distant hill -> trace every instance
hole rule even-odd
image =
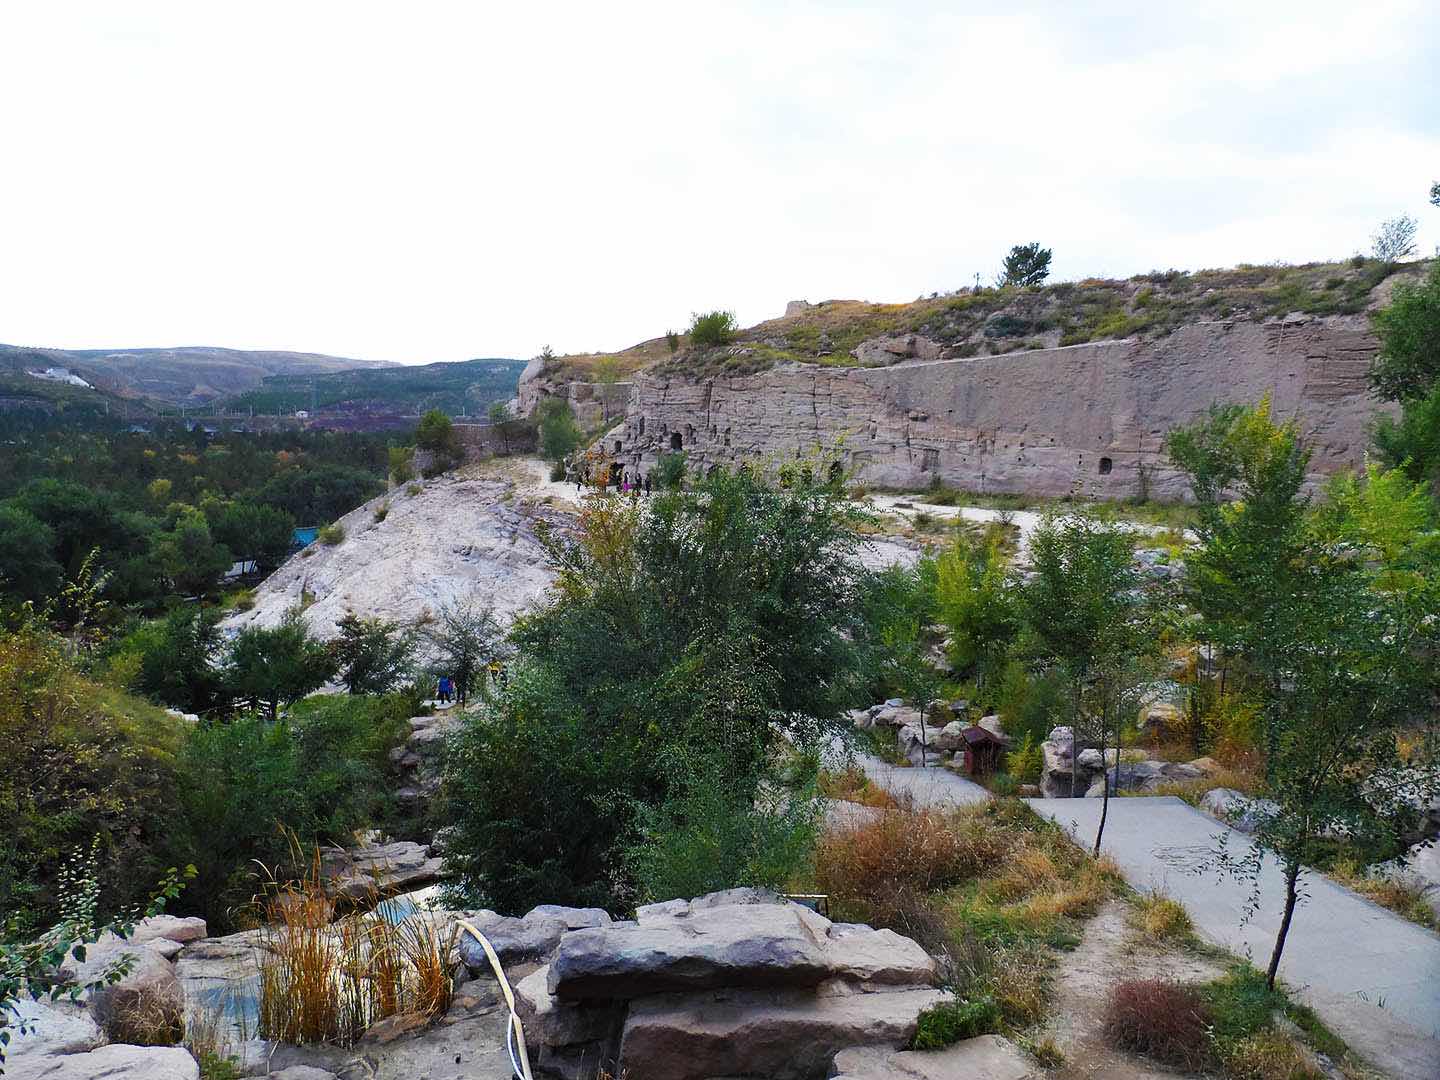
[[[266,377],[260,387],[227,400],[224,407],[233,412],[253,408],[256,413],[292,413],[301,409],[327,416],[351,416],[382,415],[415,416],[435,407],[451,415],[483,415],[489,403],[514,397],[525,361],[495,358],[425,365],[352,370],[317,374],[277,374]]]
[[[14,371],[20,364],[40,371],[48,367],[64,367],[102,392],[171,406],[209,404],[259,387],[266,376],[291,374],[304,376],[354,369],[386,369],[400,365],[318,354],[280,351],[254,351],[209,347],[71,350],[0,345],[0,370]]]
[[[145,416],[150,411],[142,401],[130,399],[116,393],[81,373],[53,355],[54,350],[29,350],[0,345],[0,412],[35,411],[52,414],[61,413],[72,415],[88,413],[102,415],[112,410],[116,416]]]

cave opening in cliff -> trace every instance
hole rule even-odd
[[[683,441],[681,433],[677,431],[672,433],[670,437],[670,446],[672,451],[677,451],[681,449],[683,445]]]
[[[1113,468],[1113,463],[1111,458],[1102,456],[1099,460],[1098,470],[1100,475],[1107,475],[1111,473]]]

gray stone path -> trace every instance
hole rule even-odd
[[[1305,897],[1295,913],[1279,972],[1342,1038],[1394,1076],[1440,1077],[1440,936],[1405,920],[1315,873],[1300,878]],[[1243,920],[1252,885],[1214,872],[1194,872],[1212,863],[1218,837],[1229,833],[1229,849],[1239,855],[1248,849],[1248,838],[1173,797],[1112,798],[1102,850],[1116,860],[1130,883],[1139,889],[1161,889],[1186,907],[1199,933],[1206,939],[1266,967],[1282,913],[1284,886],[1279,863],[1267,857],[1261,873],[1261,904],[1251,919]],[[1069,829],[1085,847],[1091,846],[1101,807],[1100,799],[1027,799],[1033,809]]]
[[[872,783],[898,796],[910,796],[917,807],[955,805],[961,805],[983,801],[990,797],[987,789],[943,767],[901,767],[892,765],[868,754],[856,754],[855,759]]]

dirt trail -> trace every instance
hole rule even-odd
[[[1062,955],[1055,979],[1055,995],[1050,1019],[1040,1037],[1050,1035],[1065,1054],[1065,1064],[1046,1075],[1058,1080],[1168,1080],[1189,1075],[1144,1062],[1110,1048],[1103,1039],[1103,1013],[1110,988],[1122,979],[1157,978],[1189,982],[1205,981],[1223,974],[1222,968],[1215,962],[1179,949],[1162,949],[1144,941],[1128,924],[1126,903],[1113,899],[1092,919],[1085,923],[1081,945],[1073,952]]]

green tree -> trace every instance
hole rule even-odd
[[[156,546],[156,554],[163,572],[175,589],[183,595],[205,595],[213,590],[235,560],[226,546],[215,541],[206,518],[199,510],[187,508],[180,515],[173,529],[161,535]]]
[[[338,666],[340,680],[350,694],[379,694],[388,693],[403,683],[412,672],[415,660],[416,638],[414,631],[393,622],[376,617],[363,618],[348,611],[337,623],[339,634],[333,645],[334,658]]]
[[[223,639],[218,627],[221,614],[218,610],[181,607],[173,611],[163,620],[141,624],[111,645],[112,668],[135,670],[131,688],[158,702],[183,711],[205,716],[223,708],[228,701],[218,663]],[[134,658],[128,662],[116,660],[125,657]]]
[[[1436,262],[1419,284],[1401,283],[1396,285],[1390,303],[1372,316],[1372,324],[1381,343],[1371,366],[1369,376],[1372,387],[1386,400],[1405,402],[1425,398],[1440,382],[1440,262]]]
[[[1118,744],[1120,709],[1138,657],[1143,653],[1147,636],[1145,612],[1138,599],[1140,580],[1132,559],[1130,539],[1125,532],[1090,515],[1077,515],[1044,521],[1031,536],[1030,550],[1033,576],[1019,588],[1019,602],[1027,633],[1037,652],[1063,672],[1070,686],[1073,757],[1083,731],[1098,737],[1103,764],[1109,744]],[[1110,787],[1107,771],[1102,813],[1094,845],[1098,854],[1105,823]],[[1072,795],[1076,770],[1071,769]]]
[[[721,346],[729,343],[734,339],[738,326],[735,314],[731,311],[715,310],[707,313],[695,313],[687,333],[692,344],[699,346]]]
[[[448,470],[463,460],[464,452],[451,418],[438,409],[431,409],[423,415],[416,430],[416,448],[432,455],[432,464],[424,471],[426,476],[432,476]]]
[[[315,691],[335,674],[337,665],[327,646],[311,637],[299,609],[292,607],[275,627],[249,626],[241,630],[229,646],[224,672],[226,686],[235,697],[252,704],[263,705],[269,719],[275,720],[280,704],[288,705]]]
[[[587,513],[578,536],[546,538],[556,581],[543,604],[518,621],[512,636],[517,652],[510,687],[489,709],[471,710],[446,766],[447,804],[458,831],[446,864],[455,891],[501,910],[523,910],[540,899],[614,903],[636,884],[625,853],[639,805],[679,821],[692,801],[674,767],[718,750],[727,764],[726,785],[737,811],[755,807],[756,794],[775,782],[780,739],[808,746],[846,730],[840,715],[852,698],[858,672],[858,543],[848,503],[825,487],[803,484],[776,491],[748,474],[716,473],[691,493],[663,493],[644,503],[614,500]],[[690,819],[687,844],[704,845],[707,825]],[[758,826],[725,835],[780,837],[786,830]],[[755,866],[768,861],[729,853],[730,864]]]
[[[63,575],[62,567],[53,556],[55,537],[51,528],[19,506],[0,503],[0,590],[22,600],[41,601],[58,588]]]
[[[268,572],[281,564],[290,552],[296,523],[293,516],[283,510],[243,501],[227,503],[210,520],[212,535],[217,542],[224,545],[236,559],[254,560],[262,571]]]
[[[486,666],[500,657],[503,636],[492,609],[468,600],[449,604],[441,608],[434,620],[425,627],[424,635],[430,647],[431,665],[437,675],[446,675],[454,680],[459,700],[463,703],[483,677]]]
[[[1316,543],[1302,553],[1296,591],[1270,616],[1265,631],[1276,640],[1277,677],[1263,681],[1262,707],[1271,736],[1267,759],[1267,793],[1274,809],[1260,811],[1249,852],[1241,857],[1221,846],[1220,867],[1256,882],[1252,906],[1259,903],[1262,867],[1267,854],[1277,859],[1285,888],[1282,919],[1266,973],[1272,989],[1293,917],[1302,895],[1301,875],[1331,850],[1337,833],[1362,857],[1387,856],[1400,848],[1402,839],[1415,824],[1414,785],[1435,787],[1437,773],[1408,767],[1399,755],[1397,734],[1410,728],[1432,692],[1433,675],[1423,657],[1434,655],[1440,588],[1432,576],[1418,592],[1394,593],[1374,588],[1373,571],[1344,552]],[[1422,806],[1440,790],[1419,791]]]
[[[1401,470],[1415,481],[1429,481],[1433,491],[1440,493],[1440,383],[1436,383],[1425,396],[1407,400],[1402,406],[1402,413],[1398,419],[1383,415],[1376,424],[1375,443],[1381,457],[1388,466]]]
[[[1222,696],[1231,659],[1238,654],[1262,677],[1278,678],[1278,639],[1267,630],[1299,586],[1309,498],[1302,493],[1310,457],[1293,420],[1277,426],[1271,419],[1268,396],[1255,408],[1213,407],[1203,421],[1170,432],[1166,444],[1171,460],[1187,474],[1196,506],[1198,544],[1187,553],[1182,593],[1188,605],[1201,616],[1200,637],[1220,649]]]
[[[1013,593],[1007,580],[1007,568],[998,535],[977,543],[970,543],[957,539],[937,558],[937,610],[950,635],[949,660],[955,671],[962,676],[975,676],[981,686],[1003,663],[1021,627]]]
[[[1025,287],[1037,286],[1043,283],[1049,275],[1052,251],[1041,247],[1039,243],[1013,246],[1003,261],[1001,271],[997,278],[997,286],[1002,287],[1012,286]]]
[[[554,463],[562,462],[582,444],[584,437],[568,401],[555,397],[548,397],[542,400],[536,411],[539,425],[539,447],[542,457]]]
[[[266,481],[256,495],[256,501],[289,513],[298,523],[313,524],[333,521],[384,490],[384,485],[376,475],[364,469],[340,465],[325,464],[307,468],[291,467]]]
[[[1415,239],[1419,225],[1415,219],[1406,214],[1383,222],[1372,239],[1372,252],[1377,259],[1384,263],[1395,263],[1412,256],[1416,250]]]
[[[682,451],[663,453],[658,458],[655,470],[655,482],[661,490],[676,491],[683,489],[687,470],[687,453]]]
[[[414,478],[414,447],[392,446],[387,450],[389,479],[397,486],[405,484]]]

